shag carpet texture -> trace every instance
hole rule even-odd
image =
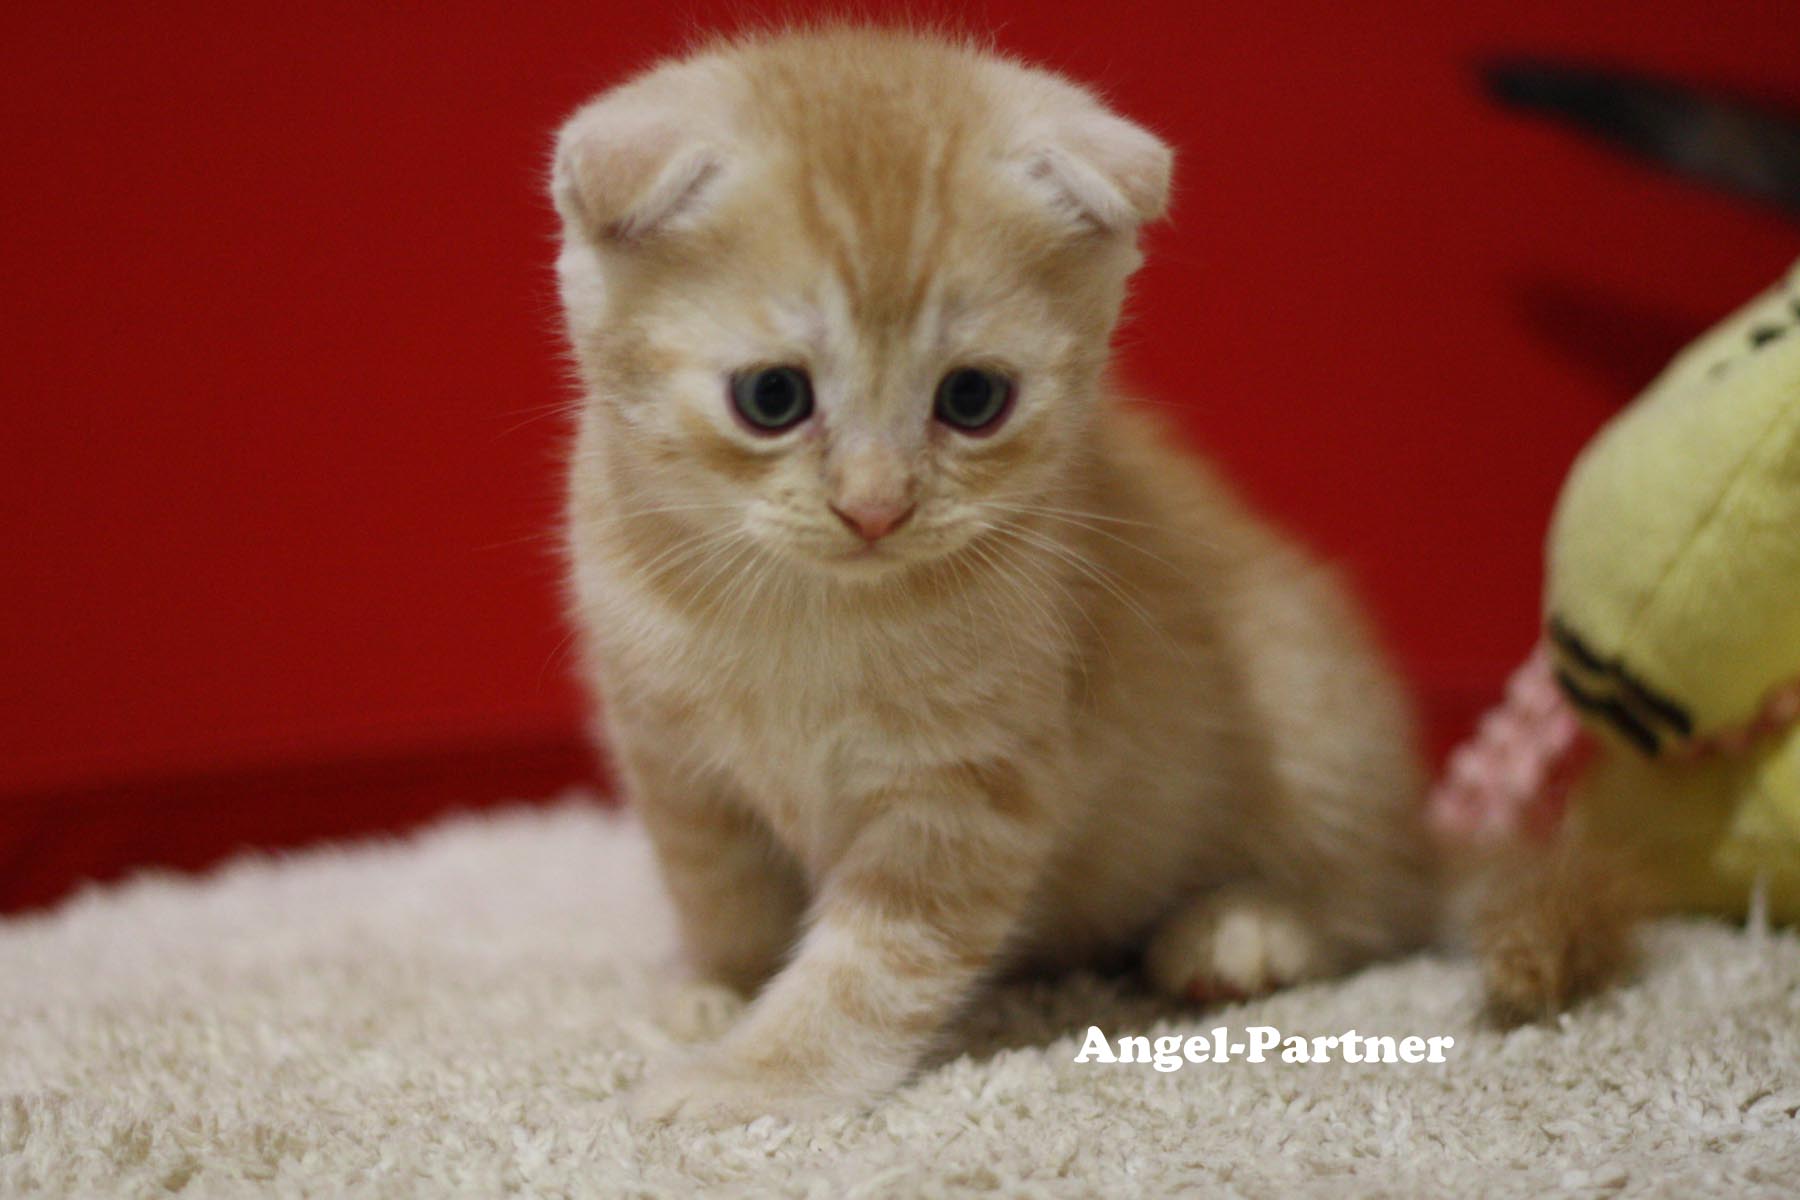
[[[651,1064],[728,1024],[737,1002],[679,976],[673,927],[641,832],[631,819],[578,801],[452,820],[409,838],[239,861],[201,880],[156,875],[81,895],[52,913],[0,923],[0,1196],[628,1196],[765,1195],[807,1197],[940,1196],[1791,1196],[1800,1190],[1800,939],[1698,922],[1663,923],[1649,932],[1645,965],[1635,982],[1552,1025],[1497,1032],[1480,1021],[1475,970],[1453,956],[1423,956],[1209,1013],[1175,1011],[1123,982],[1092,977],[1005,986],[974,1007],[949,1049],[908,1087],[874,1109],[797,1127],[767,1119],[716,1134],[633,1126],[619,1100]],[[1269,1025],[1291,1034],[1454,1035],[1444,1065],[1230,1063],[1177,1069],[1072,1062],[1090,1023],[1113,1037]]]

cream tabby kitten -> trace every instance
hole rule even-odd
[[[1156,987],[1196,1000],[1239,996],[1345,969],[1420,941],[1430,915],[1409,719],[1393,679],[1333,576],[1254,517],[1198,462],[1172,448],[1102,381],[1140,226],[1164,211],[1172,163],[1168,147],[1073,84],[955,40],[892,31],[833,28],[742,38],[660,66],[581,108],[559,135],[552,183],[565,234],[557,269],[583,391],[568,513],[577,618],[623,781],[652,835],[692,958],[706,975],[759,993],[735,1031],[707,1054],[653,1076],[634,1096],[639,1115],[723,1123],[855,1107],[895,1086],[979,984],[1003,968],[1098,963],[1139,952]]]

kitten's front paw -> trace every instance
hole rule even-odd
[[[1291,907],[1251,891],[1233,891],[1202,895],[1169,916],[1157,927],[1145,955],[1145,971],[1151,983],[1167,995],[1202,1003],[1240,1000],[1324,974],[1327,956],[1320,939]]]
[[[770,1115],[793,1121],[823,1116],[842,1109],[844,1105],[800,1080],[733,1059],[724,1053],[702,1053],[654,1073],[632,1092],[627,1105],[633,1118],[646,1122],[692,1124],[715,1129],[747,1124],[760,1117]]]

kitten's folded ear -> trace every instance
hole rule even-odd
[[[1084,228],[1106,231],[1128,231],[1163,216],[1168,203],[1174,155],[1167,145],[1142,127],[1096,106],[1058,119],[1041,130],[1025,154],[1024,165],[1027,176],[1057,210]]]
[[[684,95],[661,72],[603,95],[580,110],[562,127],[557,140],[551,176],[551,197],[568,227],[597,245],[630,243],[681,224],[698,213],[724,165],[723,156],[705,134],[695,93]]]

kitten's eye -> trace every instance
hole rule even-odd
[[[1011,380],[991,371],[966,367],[952,370],[939,382],[934,405],[934,415],[940,421],[962,432],[976,434],[992,432],[1008,412],[1014,389]]]
[[[736,411],[754,431],[772,434],[785,431],[806,420],[813,412],[813,398],[810,380],[804,371],[791,367],[772,367],[737,373],[730,381],[731,400]]]

